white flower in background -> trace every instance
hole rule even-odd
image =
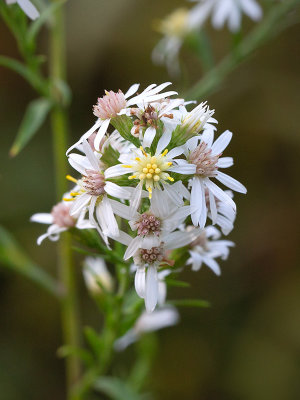
[[[190,12],[193,13],[195,20],[202,23],[212,15],[212,25],[217,29],[222,28],[227,21],[228,28],[233,32],[240,30],[242,15],[244,13],[254,21],[258,21],[262,16],[262,9],[256,0],[191,0],[199,2]]]
[[[121,164],[108,168],[105,172],[105,177],[106,179],[130,173],[133,173],[127,178],[130,180],[140,180],[135,189],[131,202],[133,213],[137,210],[140,202],[143,186],[145,185],[146,189],[149,193],[150,200],[154,189],[159,190],[163,187],[167,186],[168,182],[174,182],[174,178],[170,176],[170,172],[173,172],[183,174],[194,174],[196,170],[196,166],[187,162],[186,160],[180,160],[180,167],[178,164],[177,166],[178,160],[174,158],[182,154],[184,150],[183,146],[173,148],[169,153],[166,147],[170,142],[173,132],[167,131],[162,135],[157,144],[155,155],[145,152],[142,146],[140,149],[134,149],[131,153],[123,155],[119,158]]]
[[[218,216],[215,198],[229,205],[235,212],[236,206],[231,197],[216,185],[210,178],[214,178],[229,188],[237,192],[246,193],[246,188],[239,182],[225,173],[219,171],[219,168],[227,168],[233,165],[233,159],[230,157],[221,157],[223,150],[228,146],[233,134],[229,131],[225,131],[213,144],[213,138],[214,134],[212,130],[207,130],[202,134],[201,139],[195,136],[186,143],[187,150],[186,154],[189,162],[196,166],[196,172],[194,178],[190,181],[191,189],[191,197],[190,201],[192,222],[196,226],[204,227],[207,219],[207,209],[205,195],[207,193],[209,201],[211,217],[214,225]]]
[[[132,188],[128,187],[121,187],[112,182],[106,181],[102,170],[101,161],[101,154],[93,152],[91,147],[85,139],[82,144],[85,156],[73,153],[69,155],[69,161],[72,167],[82,174],[82,178],[78,180],[69,176],[68,179],[76,183],[77,186],[71,194],[71,198],[65,200],[73,201],[69,212],[71,216],[77,214],[83,210],[87,210],[89,214],[89,220],[95,227],[100,226],[99,232],[104,239],[107,235],[115,236],[119,236],[119,228],[112,209],[108,195],[122,199],[129,199],[132,194]],[[94,213],[96,217],[95,220]]]
[[[153,50],[152,57],[153,62],[160,65],[165,64],[168,70],[171,75],[178,75],[180,69],[178,57],[179,52],[187,35],[194,31],[201,26],[202,17],[198,13],[194,16],[193,10],[189,10],[185,8],[179,8],[174,11],[164,19],[158,23],[157,30],[165,36],[160,41]]]
[[[198,134],[202,131],[210,129],[215,132],[216,128],[213,124],[218,123],[218,121],[212,117],[215,111],[210,109],[206,102],[203,102],[194,108],[189,113],[186,109],[184,105],[180,106],[178,110],[174,111],[174,118],[180,121],[183,129],[188,131],[191,134]]]
[[[129,224],[132,230],[136,231],[137,235],[131,241],[128,246],[124,255],[124,259],[126,260],[133,256],[139,249],[150,249],[155,247],[159,247],[161,242],[164,242],[167,235],[181,225],[190,212],[190,207],[188,206],[177,207],[170,199],[168,195],[165,191],[155,191],[152,196],[151,203],[149,210],[141,214],[136,212],[133,217],[131,208],[121,203],[112,200],[111,203],[114,213],[125,219],[129,220]]]
[[[97,134],[94,141],[94,147],[98,152],[100,143],[107,130],[110,123],[111,119],[119,115],[126,114],[128,110],[128,108],[134,105],[145,104],[159,100],[178,93],[174,91],[170,91],[163,93],[159,93],[164,89],[171,84],[169,81],[158,86],[154,84],[149,85],[143,92],[132,97],[137,91],[139,87],[139,84],[133,84],[125,94],[120,90],[116,93],[112,91],[106,91],[104,96],[98,99],[97,103],[93,109],[94,114],[98,119],[91,129],[86,132],[80,139],[80,140],[73,145],[67,150],[67,154],[73,149],[77,147],[84,140],[89,138],[94,132],[98,130]],[[128,100],[129,96],[132,98]]]
[[[139,318],[137,319],[133,328],[126,332],[126,334],[121,337],[115,342],[114,346],[117,351],[122,351],[126,348],[131,344],[138,340],[143,333],[151,332],[159,330],[163,328],[171,326],[176,324],[179,319],[179,315],[177,310],[173,307],[169,306],[165,306],[156,310],[152,313],[143,312]]]
[[[196,228],[194,231],[176,231],[170,233],[164,237],[164,242],[161,242],[160,246],[149,249],[139,249],[133,257],[135,265],[137,266],[135,277],[135,286],[138,296],[145,299],[145,304],[147,312],[151,312],[155,309],[159,296],[159,285],[158,268],[162,265],[173,265],[174,261],[170,260],[168,256],[171,250],[183,247],[196,240],[202,230]],[[129,245],[131,241],[131,237],[129,237],[126,244]],[[125,243],[126,239],[122,242]]]
[[[113,281],[112,277],[107,268],[105,261],[100,257],[88,257],[84,260],[83,273],[84,279],[87,287],[91,293],[95,294],[99,294],[103,291],[102,286],[106,291],[111,292],[113,288]]]
[[[8,5],[12,4],[17,3],[19,6],[30,19],[34,20],[38,18],[40,14],[36,8],[30,0],[6,0],[6,2]]]
[[[30,219],[30,221],[50,225],[46,233],[40,236],[37,240],[37,244],[40,245],[45,238],[48,238],[52,241],[56,241],[59,239],[60,233],[66,231],[70,228],[75,227],[78,229],[86,229],[95,228],[90,223],[90,222],[84,219],[84,213],[79,213],[75,215],[71,216],[70,213],[70,204],[66,202],[60,202],[53,207],[51,213],[38,213],[33,215]]]
[[[202,264],[207,265],[216,275],[220,275],[221,271],[219,266],[215,259],[216,258],[221,257],[221,259],[226,260],[229,254],[229,248],[234,246],[233,242],[225,240],[218,240],[221,236],[219,231],[212,226],[207,226],[202,232],[195,241],[191,243],[190,257],[186,263],[192,265],[192,270],[197,271],[201,268]],[[195,228],[189,227],[191,231]]]

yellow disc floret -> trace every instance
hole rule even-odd
[[[138,179],[144,182],[145,186],[149,193],[149,197],[151,200],[153,188],[160,186],[160,183],[169,181],[173,182],[174,180],[166,171],[172,166],[172,162],[168,161],[166,156],[168,152],[167,148],[163,153],[153,156],[145,152],[142,146],[140,149],[142,154],[142,155],[134,158],[134,161],[132,165],[123,165],[124,168],[132,168],[133,172],[133,175],[129,176],[129,179]]]

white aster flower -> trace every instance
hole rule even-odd
[[[219,231],[213,226],[208,226],[201,232],[197,239],[190,244],[191,250],[189,250],[190,256],[186,264],[192,264],[192,270],[197,271],[201,268],[202,264],[207,265],[216,275],[220,275],[221,271],[219,266],[215,259],[221,257],[222,260],[226,260],[229,254],[229,248],[234,246],[233,242],[225,240],[218,240],[221,236]],[[189,227],[191,231],[195,228]]]
[[[233,32],[240,30],[241,24],[242,14],[245,14],[253,20],[258,21],[262,16],[262,9],[256,0],[192,0],[200,2],[190,11],[193,13],[195,21],[202,24],[211,14],[212,18],[212,25],[217,29],[222,28],[227,21],[229,29]]]
[[[164,127],[164,132],[169,129],[171,133],[174,128],[173,110],[179,106],[185,103],[183,99],[174,99],[164,98],[159,101],[148,103],[141,106],[137,108],[131,108],[128,114],[137,118],[134,121],[134,125],[131,131],[132,135],[140,139],[144,148],[150,147],[156,134],[157,129],[159,120],[163,121]]]
[[[78,229],[84,229],[95,228],[90,223],[90,222],[84,219],[84,213],[78,213],[71,216],[70,213],[70,204],[66,202],[60,202],[53,207],[51,213],[38,213],[33,215],[30,219],[30,221],[50,225],[48,228],[46,233],[40,236],[37,240],[37,244],[40,245],[45,238],[48,238],[52,241],[57,241],[59,238],[61,233],[68,230],[70,228],[75,227]]]
[[[88,210],[90,222],[96,227],[100,227],[99,232],[104,239],[107,235],[115,236],[119,236],[119,230],[117,222],[114,215],[108,195],[122,199],[129,199],[132,194],[132,188],[128,187],[121,187],[105,179],[101,164],[101,154],[92,152],[92,149],[85,139],[82,144],[85,156],[73,153],[69,155],[69,161],[72,167],[82,174],[82,178],[78,180],[69,176],[66,178],[78,184],[74,191],[70,193],[72,197],[64,200],[73,201],[70,210],[70,216],[74,215],[83,210]],[[95,220],[94,213],[96,217]]]
[[[139,84],[133,84],[125,94],[120,90],[116,93],[112,91],[106,91],[104,96],[98,99],[98,103],[93,107],[94,114],[98,119],[91,129],[88,130],[80,139],[80,140],[73,145],[67,150],[67,154],[84,140],[89,138],[94,132],[98,130],[94,143],[94,147],[98,152],[100,143],[107,130],[110,123],[111,119],[119,115],[126,114],[131,106],[148,103],[162,99],[178,93],[174,91],[170,91],[163,93],[159,93],[172,83],[170,82],[166,82],[158,86],[154,84],[149,85],[143,92],[132,97],[137,91],[139,87]]]
[[[102,286],[106,291],[111,292],[113,288],[113,281],[112,277],[107,268],[105,261],[100,257],[87,257],[84,261],[83,274],[86,285],[90,292],[94,294],[99,294],[103,291]]]
[[[154,191],[149,210],[141,214],[137,212],[133,217],[131,208],[119,202],[111,201],[112,207],[115,214],[125,219],[129,220],[129,224],[132,230],[136,231],[137,235],[129,244],[124,255],[124,259],[126,260],[133,256],[140,249],[150,249],[155,247],[159,247],[161,242],[164,242],[167,235],[181,225],[190,212],[190,207],[188,206],[177,207],[170,199],[166,191]]]
[[[30,0],[6,0],[6,2],[8,5],[12,4],[17,3],[19,6],[23,11],[30,19],[34,20],[38,18],[40,14],[36,8]]]
[[[179,8],[174,11],[159,23],[157,27],[157,30],[164,35],[164,36],[154,48],[152,54],[152,59],[155,64],[165,64],[170,74],[177,76],[180,70],[178,56],[178,55],[186,36],[198,27],[198,23],[195,19],[192,12],[185,8]]]
[[[145,304],[147,312],[152,312],[156,307],[159,297],[159,283],[158,268],[162,265],[173,265],[174,261],[170,260],[168,256],[171,250],[183,247],[197,239],[201,230],[197,228],[191,231],[176,231],[169,233],[162,237],[162,241],[159,246],[148,249],[139,249],[135,254],[133,258],[136,266],[135,283],[135,288],[138,296],[145,299]],[[133,238],[124,232],[122,232],[119,237],[115,238],[115,239],[128,246],[131,242]]]
[[[126,334],[121,337],[115,342],[114,346],[117,351],[122,351],[126,348],[131,344],[138,340],[143,333],[151,332],[159,330],[163,328],[168,327],[174,325],[178,322],[179,318],[178,312],[175,307],[167,306],[166,307],[160,308],[156,310],[152,313],[143,312],[139,318],[137,319],[133,328],[126,332]]]
[[[190,201],[192,222],[196,226],[204,227],[207,219],[207,209],[205,197],[205,192],[208,193],[212,223],[216,223],[218,213],[215,198],[229,205],[235,212],[236,206],[232,198],[215,184],[210,178],[214,178],[229,188],[237,192],[246,193],[246,188],[239,182],[233,178],[219,170],[219,168],[227,168],[233,165],[233,159],[230,157],[221,157],[222,152],[227,147],[232,137],[231,131],[226,131],[213,143],[214,132],[210,130],[206,130],[201,136],[201,141],[199,137],[194,137],[187,142],[187,149],[186,153],[188,161],[196,166],[196,172],[194,178],[190,181],[191,189],[191,197]]]

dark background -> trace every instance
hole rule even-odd
[[[248,196],[236,195],[238,215],[234,230],[228,237],[236,243],[227,262],[221,262],[222,276],[217,277],[205,267],[196,274],[187,269],[182,278],[192,282],[191,289],[170,289],[169,298],[199,297],[209,300],[213,306],[209,309],[182,309],[179,326],[159,332],[159,350],[148,385],[158,400],[295,400],[300,398],[300,317],[299,222],[297,211],[299,200],[299,156],[300,26],[294,25],[261,49],[227,78],[222,87],[207,99],[219,122],[219,133],[228,128],[234,132],[233,140],[225,155],[233,155],[235,162],[229,173],[248,187]],[[101,0],[69,1],[66,12],[68,73],[73,99],[70,111],[72,142],[93,124],[92,106],[105,89],[126,90],[133,82],[141,82],[142,88],[153,82],[160,83],[170,79],[164,68],[153,66],[149,54],[160,36],[152,31],[153,20],[163,17],[178,5],[186,5],[183,1]],[[0,269],[0,398],[4,400],[62,400],[64,396],[64,363],[56,357],[56,350],[61,344],[59,307],[51,297],[25,279]],[[36,212],[49,211],[55,200],[50,124],[45,126],[22,153],[14,159],[9,158],[8,153],[27,103],[36,95],[22,79],[6,69],[0,68],[1,143],[0,150],[1,224],[13,232],[32,259],[52,274],[56,273],[55,244],[46,242],[39,248],[35,239],[43,232],[44,226],[30,224],[29,217]],[[80,261],[77,266],[81,290],[81,309],[83,322],[92,321],[95,327],[100,327],[100,320],[82,282]],[[0,53],[18,57],[14,39],[0,20]],[[186,70],[184,80],[195,81],[201,76],[201,69],[195,57],[184,51],[182,55]],[[216,32],[210,30],[218,59],[226,52],[229,44],[228,31]],[[43,32],[40,42],[40,53],[47,52],[47,33]],[[179,91],[189,86],[176,79],[173,87]]]

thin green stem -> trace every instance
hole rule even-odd
[[[65,289],[65,295],[62,301],[62,324],[64,344],[77,347],[79,343],[77,287],[72,261],[72,256],[70,243],[71,238],[68,234],[62,235],[58,248],[58,264],[60,279]],[[54,84],[51,93],[56,105],[53,109],[51,117],[52,125],[53,143],[53,147],[55,167],[55,175],[56,187],[58,199],[61,199],[62,194],[67,190],[67,183],[65,177],[67,173],[67,166],[65,154],[67,147],[68,131],[66,110],[62,103],[62,97]],[[50,73],[52,83],[65,79],[66,72],[65,49],[65,42],[63,12],[62,7],[56,11],[50,35],[50,47],[51,51],[50,62]],[[66,374],[68,399],[72,398],[71,391],[71,387],[79,378],[80,370],[80,366],[78,358],[71,356],[66,359]]]
[[[273,8],[272,7],[269,13],[259,25],[243,40],[237,45],[234,51],[233,51],[227,56],[214,68],[201,79],[189,90],[186,92],[184,97],[191,99],[197,99],[202,98],[214,92],[218,88],[219,88],[223,81],[237,66],[254,52],[258,48],[268,40],[287,26],[287,14],[295,7],[299,4],[300,0],[286,0]]]

